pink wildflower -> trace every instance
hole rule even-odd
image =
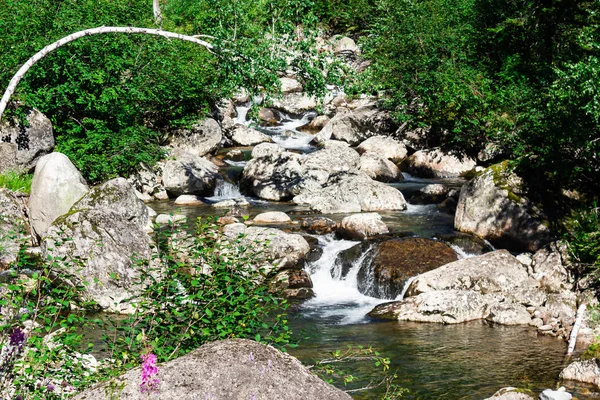
[[[149,393],[147,394],[156,393],[159,391],[158,387],[160,383],[159,379],[154,376],[158,374],[158,368],[156,365],[157,357],[153,353],[150,353],[142,355],[142,382],[140,385],[140,389],[142,394]]]

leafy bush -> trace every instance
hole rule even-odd
[[[27,194],[31,193],[30,192],[33,175],[21,172],[11,171],[7,171],[0,174],[0,188],[6,188],[12,191]]]
[[[598,285],[600,284],[600,209],[594,206],[593,208],[584,211],[578,212],[572,222],[572,225],[568,237],[571,255],[579,267],[579,278],[590,274],[594,282]]]

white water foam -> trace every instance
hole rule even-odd
[[[341,266],[336,266],[335,261],[341,252],[352,247],[360,242],[344,240],[336,240],[331,236],[322,236],[317,238],[323,247],[323,253],[320,259],[310,264],[308,269],[314,286],[315,297],[301,305],[305,310],[318,312],[322,317],[335,317],[340,318],[339,324],[351,324],[365,321],[365,316],[375,305],[379,304],[385,300],[366,296],[360,293],[357,286],[357,277],[363,260],[369,255],[370,251],[366,250],[352,266],[344,278],[342,275]]]
[[[395,301],[399,301],[403,300],[410,285],[419,275],[415,275],[417,276],[410,277],[405,283],[402,290],[401,294],[398,295],[395,299]]]
[[[226,181],[222,179],[219,179],[216,184],[214,197],[213,196],[208,199],[215,200],[220,200],[233,199],[243,197],[239,190],[238,186],[230,182]]]
[[[458,246],[453,244],[448,245],[453,249],[458,256],[458,259],[464,259],[473,257],[477,256],[477,254],[469,253],[465,251],[465,250]]]
[[[236,124],[241,124],[247,126],[249,125],[251,121],[247,120],[247,115],[252,105],[251,103],[247,103],[245,104],[236,106],[235,110],[237,115],[233,122]]]

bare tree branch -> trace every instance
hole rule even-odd
[[[31,67],[51,52],[73,41],[83,37],[100,34],[113,33],[140,34],[145,34],[159,36],[171,39],[177,39],[194,43],[204,47],[212,53],[214,47],[209,43],[192,36],[183,35],[158,29],[154,29],[133,27],[101,27],[84,30],[69,35],[45,47],[34,55],[25,64],[24,63],[11,80],[0,102],[0,122],[11,97],[14,93],[18,84]]]

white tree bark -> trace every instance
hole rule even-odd
[[[568,345],[567,355],[571,355],[574,350],[576,345],[578,332],[584,318],[587,305],[583,302],[578,309],[576,316],[576,320],[573,326],[570,336],[569,340]]]
[[[153,0],[153,4],[154,20],[156,25],[160,28],[162,28],[162,15],[160,7],[160,0]]]
[[[51,52],[77,39],[87,36],[110,33],[145,34],[160,36],[171,39],[177,39],[194,43],[204,47],[209,51],[213,51],[213,46],[209,43],[192,36],[183,35],[158,29],[154,29],[131,27],[105,27],[101,27],[84,30],[69,35],[45,47],[34,55],[24,64],[20,68],[11,80],[0,102],[0,122],[11,97],[14,93],[18,84],[31,67]]]

